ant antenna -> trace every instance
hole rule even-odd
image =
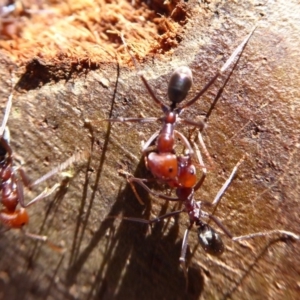
[[[187,102],[184,106],[180,108],[181,111],[186,108],[190,106],[200,98],[215,81],[223,72],[225,72],[235,59],[238,54],[243,52],[249,40],[253,34],[257,27],[257,24],[246,37],[243,42],[239,45],[231,55],[229,58],[222,67],[204,87],[194,98]]]
[[[245,158],[245,154],[238,162],[234,167],[229,177],[218,192],[214,199],[212,203],[212,205],[217,205],[222,197],[223,196],[230,185],[238,169],[238,168],[244,160]]]
[[[129,48],[124,36],[125,35],[121,32],[120,31],[119,35],[124,46],[129,55],[130,55],[131,59],[132,60],[136,70],[137,70],[138,73],[142,72],[141,71],[139,67],[135,58],[129,50]]]
[[[123,33],[119,33],[121,39],[123,43],[125,48],[130,56],[132,60],[138,75],[139,75],[144,84],[148,91],[151,96],[156,103],[160,106],[163,111],[164,112],[168,111],[168,107],[160,100],[157,97],[148,83],[144,76],[141,72],[140,68],[139,68],[136,60],[132,54],[129,50],[129,48],[125,40]]]
[[[61,172],[74,163],[85,159],[89,156],[89,152],[87,151],[82,152],[84,153],[76,153],[64,162],[53,169],[49,172],[33,182],[33,183],[30,184],[30,187],[34,186],[48,179],[54,175],[60,172]]]

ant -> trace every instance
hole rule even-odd
[[[206,168],[203,167],[203,172],[201,177],[197,182],[195,167],[192,162],[194,152],[189,141],[179,132],[175,128],[176,123],[181,123],[199,128],[198,137],[200,144],[208,154],[200,133],[204,129],[210,115],[231,75],[229,75],[213,101],[205,117],[203,122],[200,123],[185,119],[180,118],[181,113],[199,99],[215,81],[235,60],[239,55],[236,65],[256,27],[255,27],[235,50],[229,58],[212,79],[190,100],[180,107],[176,106],[185,99],[192,84],[192,75],[191,70],[187,67],[179,67],[171,76],[168,87],[168,96],[171,103],[169,107],[156,97],[152,89],[143,75],[139,74],[142,81],[155,103],[160,106],[164,114],[162,118],[124,118],[108,119],[105,121],[116,122],[145,122],[162,121],[163,125],[161,130],[154,133],[144,145],[142,151],[146,165],[155,178],[166,183],[170,186],[175,188],[176,197],[172,197],[152,191],[145,183],[149,181],[148,179],[129,177],[127,179],[138,199],[142,204],[143,202],[138,196],[133,185],[134,181],[142,187],[149,193],[161,199],[183,203],[184,208],[176,211],[173,211],[153,219],[149,220],[127,217],[121,217],[125,220],[143,223],[149,225],[159,222],[164,219],[186,212],[189,216],[190,224],[185,232],[182,244],[180,259],[186,276],[187,272],[185,259],[188,243],[188,236],[191,229],[195,224],[198,228],[198,236],[200,244],[206,252],[212,255],[221,255],[224,250],[224,245],[219,234],[209,225],[201,219],[207,218],[213,221],[221,228],[224,233],[234,241],[239,241],[252,238],[259,236],[268,236],[274,234],[280,234],[292,239],[299,239],[299,236],[291,232],[280,230],[275,230],[264,232],[259,232],[238,237],[234,237],[215,216],[202,210],[202,206],[216,206],[220,201],[232,180],[244,158],[239,161],[233,169],[229,177],[219,191],[212,203],[195,200],[195,192],[201,187],[206,176]],[[184,155],[176,155],[175,150],[175,137],[181,140],[187,150]],[[196,150],[196,155],[201,166],[205,166],[204,165],[200,152],[195,143],[193,143]],[[129,52],[136,69],[138,69],[134,58]],[[151,146],[154,141],[156,142],[155,147]],[[126,48],[126,44],[122,36],[121,37]],[[232,73],[235,67],[234,65],[231,72]]]
[[[48,179],[57,173],[62,171],[78,160],[82,158],[82,154],[75,154],[66,161],[32,183],[23,169],[14,167],[13,152],[10,143],[10,135],[8,127],[6,126],[11,108],[13,94],[11,93],[8,99],[1,127],[0,128],[0,183],[1,203],[3,207],[0,211],[0,222],[5,226],[7,230],[12,229],[23,229],[24,225],[28,224],[29,218],[26,208],[50,195],[51,194],[60,187],[60,184],[55,184],[50,190],[46,189],[35,198],[26,204],[24,198],[23,185],[30,189],[36,185]],[[38,235],[23,231],[25,235],[38,240],[47,241],[47,237]],[[16,207],[20,204],[20,208]]]
[[[160,118],[125,118],[105,119],[105,121],[114,122],[141,122],[145,123],[149,122],[160,121],[163,123],[161,130],[154,133],[143,146],[142,151],[145,161],[146,166],[155,178],[160,181],[166,183],[171,187],[178,187],[183,186],[187,187],[184,172],[195,172],[193,168],[188,170],[178,167],[178,158],[175,152],[175,138],[179,139],[189,151],[190,155],[194,155],[194,152],[187,138],[181,133],[175,129],[176,123],[181,123],[199,128],[199,140],[204,151],[209,159],[210,157],[200,134],[203,130],[223,90],[229,79],[231,74],[227,78],[220,90],[213,101],[203,121],[199,122],[181,118],[180,115],[185,109],[192,105],[204,94],[220,75],[224,73],[235,60],[239,54],[239,58],[255,30],[255,26],[238,47],[234,51],[225,63],[202,89],[189,101],[180,107],[178,106],[186,97],[192,85],[192,73],[189,67],[183,66],[176,69],[171,75],[168,86],[168,97],[171,103],[169,107],[163,103],[155,94],[143,75],[139,74],[142,81],[154,102],[162,109],[164,116]],[[128,177],[128,181],[132,188],[139,202],[144,204],[137,193],[132,183],[134,179]],[[139,69],[134,57],[128,50],[130,56],[137,70]],[[121,38],[126,49],[128,49],[124,38],[121,33]],[[196,181],[189,181],[189,187],[193,187]],[[150,145],[155,141],[155,146]]]

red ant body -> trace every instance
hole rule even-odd
[[[46,180],[55,174],[65,169],[79,159],[81,158],[76,154],[71,157],[65,162],[49,172],[37,180],[33,182],[30,181],[22,168],[15,168],[13,165],[13,152],[10,146],[10,136],[8,127],[6,126],[12,103],[12,95],[11,93],[7,104],[2,125],[0,129],[0,181],[1,203],[3,207],[0,211],[0,222],[8,229],[22,229],[29,221],[29,217],[27,213],[26,208],[36,202],[48,196],[56,190],[60,185],[56,184],[49,190],[45,190],[34,199],[26,204],[24,200],[24,196],[23,185],[24,185],[30,188]],[[37,239],[46,240],[48,237],[40,236],[25,232],[26,235]],[[22,207],[17,208],[18,204]]]

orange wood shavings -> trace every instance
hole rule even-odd
[[[111,0],[103,0],[54,1],[45,3],[35,0],[22,1],[22,9],[18,8],[10,15],[2,19],[0,30],[0,49],[19,65],[23,65],[34,58],[40,58],[46,61],[58,62],[62,59],[71,61],[78,60],[83,60],[97,63],[110,61],[115,58],[117,53],[121,62],[130,60],[124,48],[118,33],[123,34],[138,58],[142,58],[151,52],[161,52],[170,50],[177,42],[177,32],[182,26],[170,17],[160,15],[144,3],[139,1]],[[172,5],[170,15],[178,16],[178,10],[182,11],[181,7]],[[166,3],[166,11],[170,10],[170,4]]]

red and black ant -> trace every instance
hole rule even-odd
[[[0,222],[5,226],[7,230],[12,229],[23,229],[23,226],[29,222],[29,217],[26,208],[50,195],[51,194],[60,187],[60,184],[56,184],[50,189],[45,190],[35,198],[28,203],[25,203],[24,196],[23,185],[29,188],[29,189],[46,180],[57,173],[62,171],[78,160],[82,158],[82,154],[76,154],[72,156],[66,161],[32,183],[22,168],[17,168],[14,166],[13,153],[10,143],[10,135],[8,127],[6,126],[12,104],[12,93],[8,99],[2,124],[0,130],[0,183],[1,203],[3,207],[0,211]],[[46,241],[48,237],[37,235],[24,231],[25,234],[30,237],[41,240]],[[16,207],[20,204],[20,208]]]
[[[299,239],[299,236],[291,232],[280,230],[275,230],[264,232],[259,232],[238,237],[234,237],[215,216],[202,210],[202,206],[208,205],[213,206],[218,204],[231,182],[239,166],[243,159],[238,162],[211,204],[201,201],[196,201],[194,196],[195,192],[201,187],[206,175],[206,172],[200,152],[195,143],[196,153],[199,162],[203,169],[203,174],[197,182],[195,167],[192,161],[194,153],[189,141],[179,132],[175,128],[176,123],[182,123],[199,128],[198,136],[201,144],[205,149],[200,132],[204,129],[205,125],[221,94],[230,76],[226,80],[223,86],[216,96],[203,122],[200,123],[180,118],[180,115],[184,109],[195,103],[207,90],[215,81],[233,62],[238,55],[240,56],[253,33],[255,29],[255,27],[234,51],[230,57],[223,66],[217,73],[196,96],[180,107],[176,106],[185,99],[192,84],[192,75],[191,70],[187,67],[179,67],[171,76],[168,88],[168,96],[171,103],[170,108],[157,98],[144,76],[140,75],[142,81],[155,103],[159,105],[164,113],[164,116],[160,118],[123,118],[109,119],[106,121],[115,122],[144,122],[163,121],[163,126],[161,130],[153,134],[145,144],[142,150],[145,160],[147,168],[151,171],[155,178],[166,183],[175,188],[176,197],[171,197],[163,194],[157,193],[150,189],[145,183],[150,180],[147,179],[128,177],[128,181],[133,187],[132,183],[136,183],[143,187],[149,193],[161,199],[172,201],[178,201],[184,204],[183,209],[167,213],[151,220],[147,220],[138,218],[122,217],[121,219],[138,222],[150,225],[159,222],[164,219],[185,212],[189,215],[190,224],[186,231],[183,239],[180,260],[186,273],[185,260],[188,241],[188,234],[194,224],[198,227],[198,231],[199,243],[207,253],[214,255],[220,255],[224,250],[224,245],[219,235],[212,227],[202,220],[204,217],[210,219],[216,223],[228,237],[235,241],[245,240],[259,236],[267,236],[273,234],[280,234],[292,239]],[[187,151],[185,155],[177,155],[175,152],[175,138],[177,137],[182,141]],[[156,142],[154,149],[151,145],[155,140]],[[134,58],[131,56],[134,63],[137,68]]]

